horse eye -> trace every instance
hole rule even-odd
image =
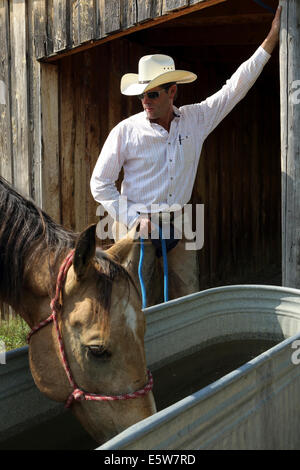
[[[87,347],[90,354],[91,353],[94,357],[103,358],[108,358],[112,355],[111,354],[103,345],[93,345]]]

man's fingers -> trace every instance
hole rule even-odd
[[[275,18],[273,18],[279,20],[281,15],[282,7],[283,6],[279,5],[276,11]]]

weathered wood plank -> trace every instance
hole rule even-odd
[[[162,6],[163,0],[137,0],[136,4],[137,6],[137,22],[140,23],[149,20],[149,19],[153,19],[162,15]]]
[[[300,287],[300,166],[300,119],[299,92],[295,93],[299,87],[300,53],[300,5],[298,0],[290,0],[289,2],[281,1],[283,8],[281,26],[280,62],[281,70],[281,134],[282,164],[282,212],[283,274],[283,285],[298,288]]]
[[[189,4],[191,5],[195,5],[195,4],[204,2],[204,3],[209,0],[189,0]]]
[[[181,8],[186,7],[189,5],[189,1],[187,0],[163,0],[162,13],[164,14]]]
[[[76,120],[79,116],[76,111],[75,106],[75,100],[77,88],[77,75],[73,69],[73,57],[68,57],[62,62],[61,67],[60,94],[61,125],[60,130],[61,150],[60,154],[61,182],[61,202],[62,224],[69,229],[75,229],[74,198],[74,165],[75,151],[76,129]]]
[[[137,0],[137,20],[139,23],[145,21],[149,19],[152,19],[152,7],[151,9],[153,2],[150,0]]]
[[[100,10],[101,33],[101,37],[104,37],[105,35],[113,33],[120,30],[121,26],[121,11],[120,0],[99,0]]]
[[[89,120],[89,104],[91,104],[90,97],[90,82],[92,73],[91,64],[89,60],[89,55],[90,51],[86,51],[83,55],[81,63],[85,74],[79,73],[76,78],[76,88],[81,92],[75,94],[76,109],[81,111],[79,120],[76,116],[75,125],[75,137],[74,144],[73,167],[74,190],[74,225],[73,230],[83,230],[87,225],[87,217],[86,204],[87,196],[90,194],[89,181],[87,177],[87,160],[88,162],[87,147],[88,135],[90,132],[90,126],[94,123]]]
[[[38,58],[44,57],[47,53],[47,33],[46,29],[47,23],[47,19],[46,0],[35,0],[32,6],[33,22],[34,34],[35,56]]]
[[[53,26],[54,8],[54,4],[57,0],[46,0],[46,45],[47,53],[48,55],[53,53],[54,42],[53,33]]]
[[[69,44],[69,40],[70,40],[68,32],[70,30],[69,7],[69,0],[56,0],[53,4],[53,8],[52,12],[53,16],[53,51],[57,52],[66,48]]]
[[[13,180],[16,187],[25,195],[30,195],[30,171],[28,131],[29,127],[28,116],[28,93],[27,70],[27,42],[26,7],[25,3],[17,0],[10,1],[10,20],[11,42],[11,92],[12,110],[11,114],[12,126],[13,158],[14,162],[13,169]]]
[[[12,182],[12,153],[11,130],[11,118],[10,103],[11,99],[10,94],[10,76],[9,57],[10,53],[9,22],[9,12],[7,0],[1,0],[0,3],[0,66],[0,171],[1,175],[11,182]]]
[[[41,121],[42,143],[42,177],[43,199],[43,209],[58,222],[60,222],[60,189],[61,185],[59,163],[59,110],[58,77],[58,66],[50,64],[41,64]]]
[[[73,2],[72,1],[70,16],[71,14],[71,19],[72,27],[71,25],[72,35],[72,45],[78,45],[85,42],[97,37],[97,13],[96,8],[97,4],[92,0],[78,0]]]
[[[121,13],[120,11],[121,19],[121,29],[124,30],[133,26],[137,23],[137,15],[136,0],[127,0],[126,2],[122,2],[121,5]]]
[[[29,135],[30,163],[31,179],[32,183],[31,188],[31,195],[39,206],[42,207],[42,201],[41,146],[41,131],[40,120],[41,116],[40,97],[40,64],[36,59],[34,30],[35,22],[35,0],[28,0],[28,75],[29,87],[28,85],[29,95],[28,109],[29,117]]]
[[[48,62],[54,61],[63,58],[67,55],[78,53],[104,43],[109,41],[118,39],[130,33],[138,32],[144,29],[150,28],[159,24],[174,20],[179,17],[187,15],[195,11],[228,1],[226,0],[207,0],[198,4],[162,15],[161,8],[162,0],[155,0],[153,3],[153,11],[154,13],[151,18],[147,21],[142,20],[142,24],[138,24],[121,31],[120,18],[120,14],[115,13],[115,10],[112,15],[108,9],[109,5],[108,0],[98,0],[96,11],[96,21],[95,19],[97,35],[94,39],[65,51],[55,54],[48,54],[47,59]],[[119,0],[113,0],[117,6],[120,6]],[[106,11],[111,16],[107,17]],[[147,9],[143,11],[147,15]],[[116,10],[120,12],[120,8]]]
[[[282,197],[281,211],[282,217],[282,282],[284,286],[288,285],[287,275],[286,271],[288,263],[287,242],[287,196],[286,198],[288,181],[287,172],[288,137],[288,117],[289,113],[288,106],[289,101],[288,92],[288,69],[287,67],[288,51],[287,43],[288,39],[288,8],[284,8],[281,15],[280,47],[280,101],[281,123],[281,175]]]

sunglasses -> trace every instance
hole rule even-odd
[[[141,100],[145,99],[146,94],[149,99],[157,99],[164,90],[158,90],[160,91],[146,92],[139,95],[138,96],[139,99]]]

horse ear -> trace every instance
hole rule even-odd
[[[76,243],[74,256],[73,263],[74,270],[76,274],[78,280],[82,279],[85,275],[88,267],[91,261],[95,257],[96,243],[95,235],[96,233],[96,224],[93,224],[83,231],[80,235]]]
[[[134,241],[130,238],[126,237],[116,242],[113,246],[106,250],[105,249],[105,253],[115,261],[116,261],[121,264],[125,263],[132,249]]]
[[[136,227],[135,227],[129,231],[126,236],[120,239],[119,241],[115,242],[113,246],[106,250],[105,249],[105,253],[115,261],[116,261],[121,264],[125,264],[132,249],[136,236]]]

